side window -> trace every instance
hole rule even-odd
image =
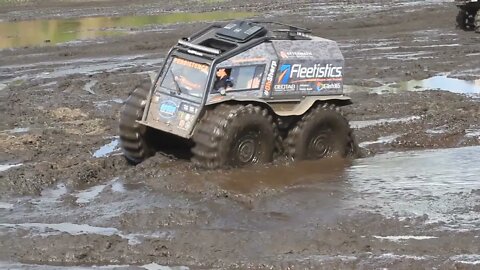
[[[265,65],[255,65],[251,66],[245,66],[229,68],[221,68],[217,69],[216,74],[216,79],[214,85],[214,91],[218,91],[222,89],[229,90],[243,90],[258,89],[260,86],[263,74],[265,69]]]

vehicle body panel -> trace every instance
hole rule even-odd
[[[190,138],[194,126],[201,112],[204,90],[207,85],[207,79],[201,87],[202,95],[191,95],[185,92],[179,92],[171,87],[166,87],[165,81],[174,79],[170,78],[175,75],[171,73],[169,68],[176,59],[184,59],[177,56],[173,56],[165,62],[166,67],[164,74],[158,80],[154,87],[152,95],[148,101],[149,105],[144,115],[143,119],[140,123],[154,128],[186,138]],[[184,60],[193,63],[197,63],[190,60]],[[208,69],[205,76],[209,76]]]
[[[207,107],[227,101],[248,102],[258,102],[270,107],[278,117],[303,115],[316,101],[338,101],[339,105],[351,104],[350,99],[343,95],[343,75],[344,59],[335,41],[311,36],[297,40],[260,37],[233,44],[219,38],[214,27],[210,27],[188,38],[182,39],[170,52],[151,90],[141,124],[186,138],[191,138],[196,124]],[[178,65],[188,66],[188,72]],[[209,48],[213,44],[218,48]]]

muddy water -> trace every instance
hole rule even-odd
[[[346,86],[346,91],[350,93],[358,91],[365,91],[373,93],[395,93],[409,91],[441,90],[470,95],[476,95],[480,94],[480,80],[464,80],[455,78],[451,78],[444,75],[440,75],[421,80],[412,80],[408,81],[382,85],[383,86],[369,88],[356,86]]]
[[[353,209],[358,207],[387,216],[417,217],[424,216],[429,223],[441,223],[445,229],[471,229],[480,228],[479,196],[480,186],[480,167],[476,165],[480,162],[480,147],[468,147],[455,149],[431,150],[419,152],[390,153],[359,161],[347,170],[349,188],[354,195],[348,199]]]
[[[53,45],[72,41],[93,39],[101,37],[124,35],[137,29],[149,26],[154,28],[160,26],[179,23],[188,23],[202,21],[216,21],[252,17],[255,13],[247,12],[223,12],[187,13],[173,13],[151,16],[98,17],[93,17],[73,19],[39,20],[12,22],[0,22],[0,49],[13,48],[49,44]]]
[[[467,81],[454,78],[450,78],[446,76],[435,76],[430,78],[422,80],[414,80],[407,82],[405,88],[410,89],[418,89],[422,90],[429,89],[437,89],[449,91],[457,93],[463,93],[480,94],[480,80]]]
[[[348,231],[354,230],[351,236],[375,243],[392,242],[362,259],[372,264],[397,262],[417,256],[416,261],[464,261],[476,263],[478,254],[442,252],[441,257],[435,247],[453,234],[472,233],[478,237],[480,225],[480,186],[479,147],[464,148],[390,153],[353,161],[328,160],[223,172],[199,172],[159,177],[157,185],[122,176],[103,183],[78,190],[67,188],[62,184],[43,192],[41,196],[1,200],[0,205],[0,238],[16,242],[12,250],[25,248],[21,244],[31,238],[39,247],[53,243],[71,250],[70,240],[85,236],[87,243],[98,238],[125,242],[133,252],[129,260],[102,259],[113,264],[142,265],[157,261],[142,257],[142,249],[149,247],[151,241],[161,241],[175,249],[175,244],[189,256],[200,256],[198,252],[189,251],[193,242],[196,247],[211,253],[208,243],[215,239],[214,249],[230,249],[232,243],[247,241],[248,245],[238,249],[246,256],[253,256],[250,249],[256,249],[263,254],[277,255],[278,236],[273,237],[280,231],[290,231],[282,237],[282,250],[306,249],[311,243],[310,234],[324,234],[323,229],[340,226]],[[331,257],[328,252],[330,243],[325,239],[323,257],[315,257],[315,261],[334,260],[354,262],[363,256],[360,250],[348,251],[336,248],[337,257]],[[10,242],[0,245],[0,259],[14,265],[21,257],[7,256],[6,247]],[[175,183],[193,186],[186,192],[168,192]],[[42,264],[46,263],[42,256],[36,257],[35,253],[23,252],[28,260]],[[394,254],[398,245],[408,250],[408,255]],[[393,219],[400,223],[393,226],[375,225],[387,223]],[[229,231],[229,241],[225,242],[219,237]],[[211,198],[210,190],[220,190],[219,194]],[[291,256],[282,256],[274,260],[291,260]],[[418,255],[415,250],[419,242],[423,247]],[[177,265],[193,265],[181,260]],[[312,260],[311,256],[300,255],[305,260]],[[53,250],[47,256],[57,256]],[[258,239],[249,239],[258,233]],[[18,268],[29,268],[19,264]],[[77,263],[70,260],[69,265]]]
[[[446,76],[435,76],[422,80],[413,80],[397,84],[392,87],[400,91],[419,91],[431,89],[434,90],[443,90],[452,92],[456,93],[473,94],[480,94],[480,80],[473,80],[471,81],[458,79],[454,78],[450,78]]]
[[[401,0],[389,1],[389,5],[384,5],[380,2],[366,0],[368,1],[354,2],[348,3],[348,5],[342,4],[340,5],[334,1],[315,1],[303,3],[298,3],[295,12],[301,14],[307,18],[318,19],[323,19],[335,17],[343,15],[348,18],[364,16],[367,14],[395,8],[404,8],[407,10],[413,10],[423,5],[430,5],[443,2],[448,2],[448,0],[435,0],[421,1],[415,0],[405,1]]]

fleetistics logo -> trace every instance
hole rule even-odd
[[[336,67],[330,64],[323,65],[317,64],[313,66],[305,67],[300,64],[283,64],[280,68],[280,72],[281,72],[277,81],[277,84],[282,84],[302,82],[329,81],[334,81],[341,80],[342,76],[342,67]],[[292,81],[291,79],[296,79]]]

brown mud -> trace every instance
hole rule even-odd
[[[131,29],[130,34],[72,43],[23,47],[0,50],[0,237],[0,268],[69,269],[74,266],[101,266],[124,269],[168,266],[174,269],[427,269],[476,269],[480,264],[480,191],[479,178],[480,112],[478,87],[466,95],[439,90],[417,91],[405,82],[443,75],[479,83],[480,77],[480,35],[454,29],[456,9],[451,3],[415,1],[393,1],[383,4],[372,1],[327,1],[323,3],[260,1],[199,1],[195,6],[185,2],[133,1],[50,1],[23,1],[19,4],[0,4],[0,19],[5,22],[33,19],[156,14],[172,12],[199,12],[217,10],[255,11],[257,19],[275,20],[310,27],[314,34],[338,41],[346,59],[345,80],[355,104],[343,108],[367,157],[357,160],[326,160],[293,164],[283,160],[261,167],[212,172],[195,170],[187,160],[160,153],[137,166],[128,166],[118,149],[117,124],[121,105],[135,85],[147,80],[161,66],[165,52],[180,38],[202,27],[205,23],[180,23]],[[459,86],[456,92],[466,92]]]

